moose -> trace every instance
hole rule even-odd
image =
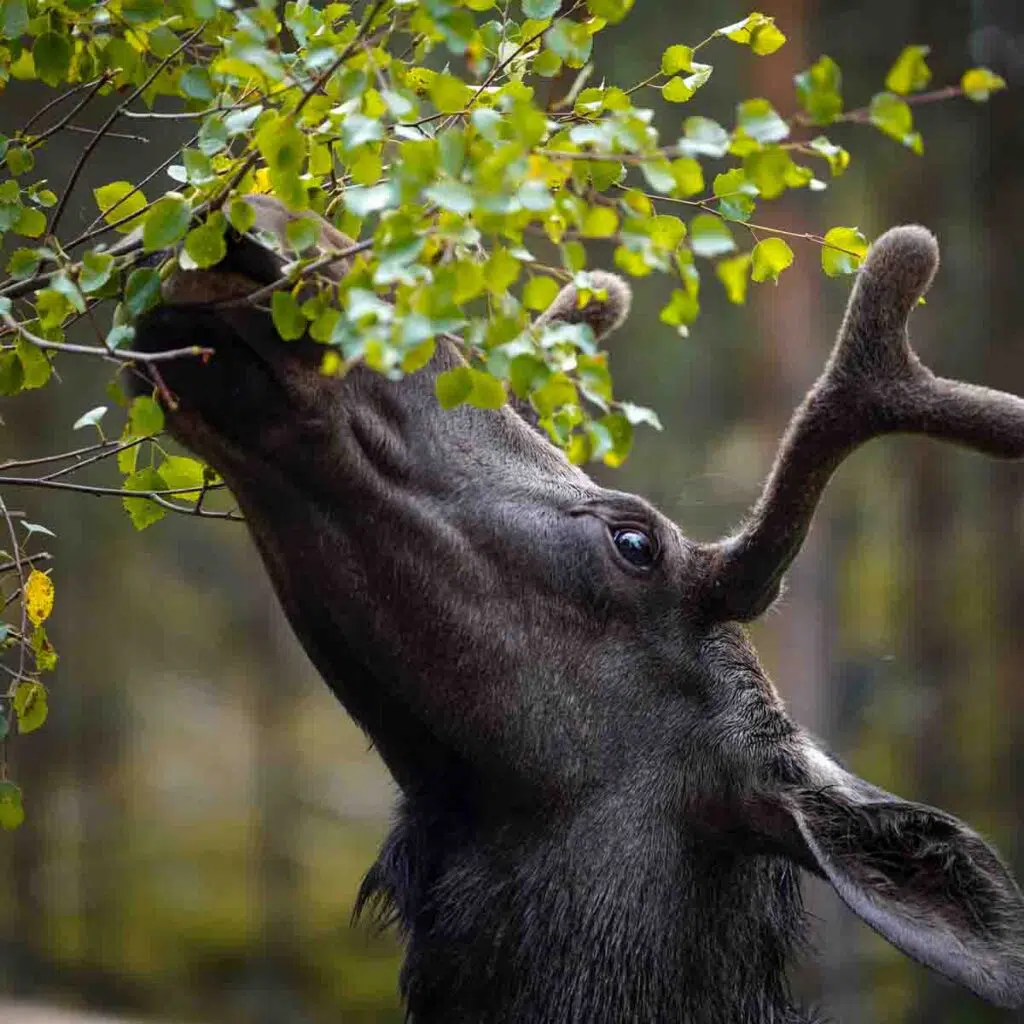
[[[266,306],[266,295],[285,277],[287,209],[255,195],[256,230],[233,237],[218,267],[168,274],[161,304],[138,320],[137,346],[156,353],[193,338],[214,351],[211,359],[166,361],[156,384],[139,365],[137,390],[161,396],[172,435],[215,467],[234,493],[291,626],[326,683],[373,742],[401,790],[395,823],[364,883],[357,904],[401,928],[407,947],[399,985],[414,1024],[806,1024],[816,1018],[791,996],[785,972],[804,935],[801,870],[827,880],[850,910],[906,954],[1000,1007],[1024,1006],[1024,900],[998,854],[966,824],[939,810],[900,799],[851,774],[790,718],[743,629],[774,603],[828,480],[845,456],[873,437],[897,433],[928,435],[1004,459],[1024,457],[1024,402],[1016,396],[935,376],[909,346],[906,321],[938,269],[938,244],[924,227],[896,227],[874,242],[856,279],[834,351],[788,427],[760,498],[739,531],[715,543],[695,543],[642,498],[597,485],[544,437],[523,404],[492,410],[439,407],[434,378],[463,359],[452,339],[440,338],[429,366],[397,382],[357,364],[342,376],[321,373],[322,345],[280,340]],[[624,281],[595,271],[589,303],[568,285],[541,319],[586,324],[600,337],[622,324],[631,299]],[[325,259],[352,245],[324,219],[319,244]],[[342,256],[323,271],[336,282],[347,272]]]

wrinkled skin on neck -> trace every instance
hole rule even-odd
[[[996,854],[957,819],[891,797],[845,772],[791,722],[740,626],[709,618],[697,595],[708,592],[706,553],[640,497],[598,487],[513,410],[438,409],[433,379],[460,359],[444,340],[428,368],[396,383],[358,366],[341,379],[320,375],[318,345],[280,341],[266,312],[246,307],[213,309],[194,304],[203,287],[233,295],[278,278],[280,261],[243,243],[214,274],[180,278],[170,298],[138,324],[136,346],[157,350],[196,340],[216,351],[209,363],[174,361],[161,370],[178,407],[167,412],[170,432],[219,470],[234,493],[290,623],[323,678],[374,742],[403,792],[398,822],[360,896],[397,920],[409,938],[402,988],[416,1024],[735,1022],[806,1023],[787,996],[784,967],[802,931],[796,867],[826,876],[849,907],[904,951],[1004,1006],[1024,1001],[1024,903]],[[641,530],[657,555],[642,569],[625,559],[613,538],[620,529]]]

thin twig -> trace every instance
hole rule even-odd
[[[7,507],[1,494],[0,496],[0,512],[6,523],[12,547],[12,556],[19,581],[19,592],[23,594],[26,586],[26,579],[23,564],[22,556],[11,516],[7,513]],[[19,673],[24,673],[25,655],[25,645],[24,638],[27,634],[27,610],[22,600],[21,613],[21,632],[22,638],[19,657]],[[5,770],[6,756],[0,761],[0,768]],[[3,748],[4,756],[6,754],[6,744]]]
[[[106,133],[106,138],[137,142],[145,144],[150,143],[150,139],[144,136],[110,131]],[[78,133],[92,135],[98,134],[98,130],[79,125],[67,124],[63,126],[65,130]]]
[[[28,134],[29,127],[50,111],[68,99],[84,90],[90,89],[106,75],[91,82],[78,84],[62,93],[48,102],[32,115],[28,119],[21,127],[22,135]]]
[[[191,346],[155,353],[150,353],[50,341],[36,335],[8,314],[0,314],[0,318],[11,330],[20,334],[37,346],[45,350],[62,352],[70,354],[93,356],[116,362],[135,361],[145,363],[155,363],[174,359],[192,357],[206,357],[214,354],[214,350],[198,346]]]
[[[108,450],[113,453],[118,449],[119,443],[115,441],[103,441],[96,444],[60,454],[21,460],[8,460],[0,464],[0,471],[17,468],[23,468],[78,458],[84,455],[91,455],[99,451]],[[139,442],[132,442],[125,447]]]
[[[213,303],[211,308],[220,309],[250,305],[272,295],[277,290],[290,285],[340,260],[347,259],[371,248],[375,243],[373,239],[368,239],[344,249],[325,254],[301,269],[301,273],[284,275],[275,281],[243,296]]]
[[[122,110],[140,96],[187,46],[204,31],[206,26],[205,21],[185,38],[177,48],[165,58],[159,62],[150,75],[123,101],[115,108],[84,148],[69,177],[67,184],[48,227],[47,235],[54,236],[60,219],[66,208],[76,184],[88,160],[99,143],[120,115]]]
[[[53,555],[46,551],[27,555],[21,555],[21,562],[31,564],[38,562],[45,562],[53,560]],[[6,562],[0,562],[0,574],[4,574],[18,569],[18,561],[8,561]]]
[[[69,112],[55,124],[40,134],[33,137],[28,148],[36,148],[53,135],[65,128],[71,128],[69,122],[93,100],[102,87],[108,83],[113,77],[112,72],[107,72],[95,81],[85,97]]]
[[[147,435],[149,436],[134,439],[123,444],[119,444],[108,450],[48,474],[40,478],[47,481],[57,479],[63,476],[78,472],[84,467],[109,458],[139,445],[148,440],[153,440],[156,435]],[[0,475],[0,484],[5,478]]]

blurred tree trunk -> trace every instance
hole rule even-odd
[[[1024,123],[1021,119],[1019,89],[1024,83],[1024,14],[1017,3],[999,9],[1002,50],[992,55],[994,68],[1006,77],[1016,92],[987,108],[978,138],[984,139],[977,193],[984,198],[986,235],[983,253],[986,295],[980,306],[978,347],[984,358],[983,381],[1024,394],[1024,332],[1022,325],[1020,257],[1021,228],[1024,223],[1024,191],[1021,187],[1020,161],[1024,146]],[[1024,844],[1020,824],[1024,817],[1024,635],[1021,625],[1021,611],[1024,607],[1024,466],[997,464],[992,466],[984,564],[989,567],[996,646],[993,659],[996,678],[992,694],[1002,735],[994,737],[989,756],[994,758],[1000,805],[989,819],[999,823],[1002,850],[1012,861],[1019,879],[1024,868]],[[970,680],[958,681],[967,688],[967,699],[974,699]],[[1024,1022],[1024,1012],[1013,1015],[1013,1019]]]
[[[797,721],[816,734],[836,735],[834,679],[831,671],[836,608],[833,567],[836,557],[827,505],[821,511],[797,561],[789,573],[786,594],[772,625],[774,653],[771,665],[781,691]],[[791,412],[820,371],[830,344],[823,324],[820,275],[815,250],[794,241],[799,250],[782,287],[756,287],[752,293],[761,340],[754,399],[760,411],[765,465],[769,462]],[[804,893],[815,925],[813,942],[821,954],[801,967],[800,986],[815,1002],[827,992],[830,1011],[840,1020],[864,1019],[856,976],[855,933],[848,914],[831,892],[811,883]],[[767,98],[782,112],[793,108],[793,77],[815,60],[807,45],[818,15],[818,0],[781,0],[770,10],[789,37],[786,45],[769,60],[751,60],[750,94]],[[801,234],[818,230],[802,203],[784,201],[760,214],[770,225]]]

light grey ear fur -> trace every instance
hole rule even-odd
[[[604,292],[604,299],[593,294],[586,306],[580,307],[578,300],[580,290],[572,283],[561,290],[549,308],[536,319],[535,326],[557,321],[569,324],[583,323],[589,325],[597,339],[604,338],[624,322],[630,311],[632,299],[632,290],[626,281],[617,275],[601,271],[589,271],[588,276],[595,291]]]

